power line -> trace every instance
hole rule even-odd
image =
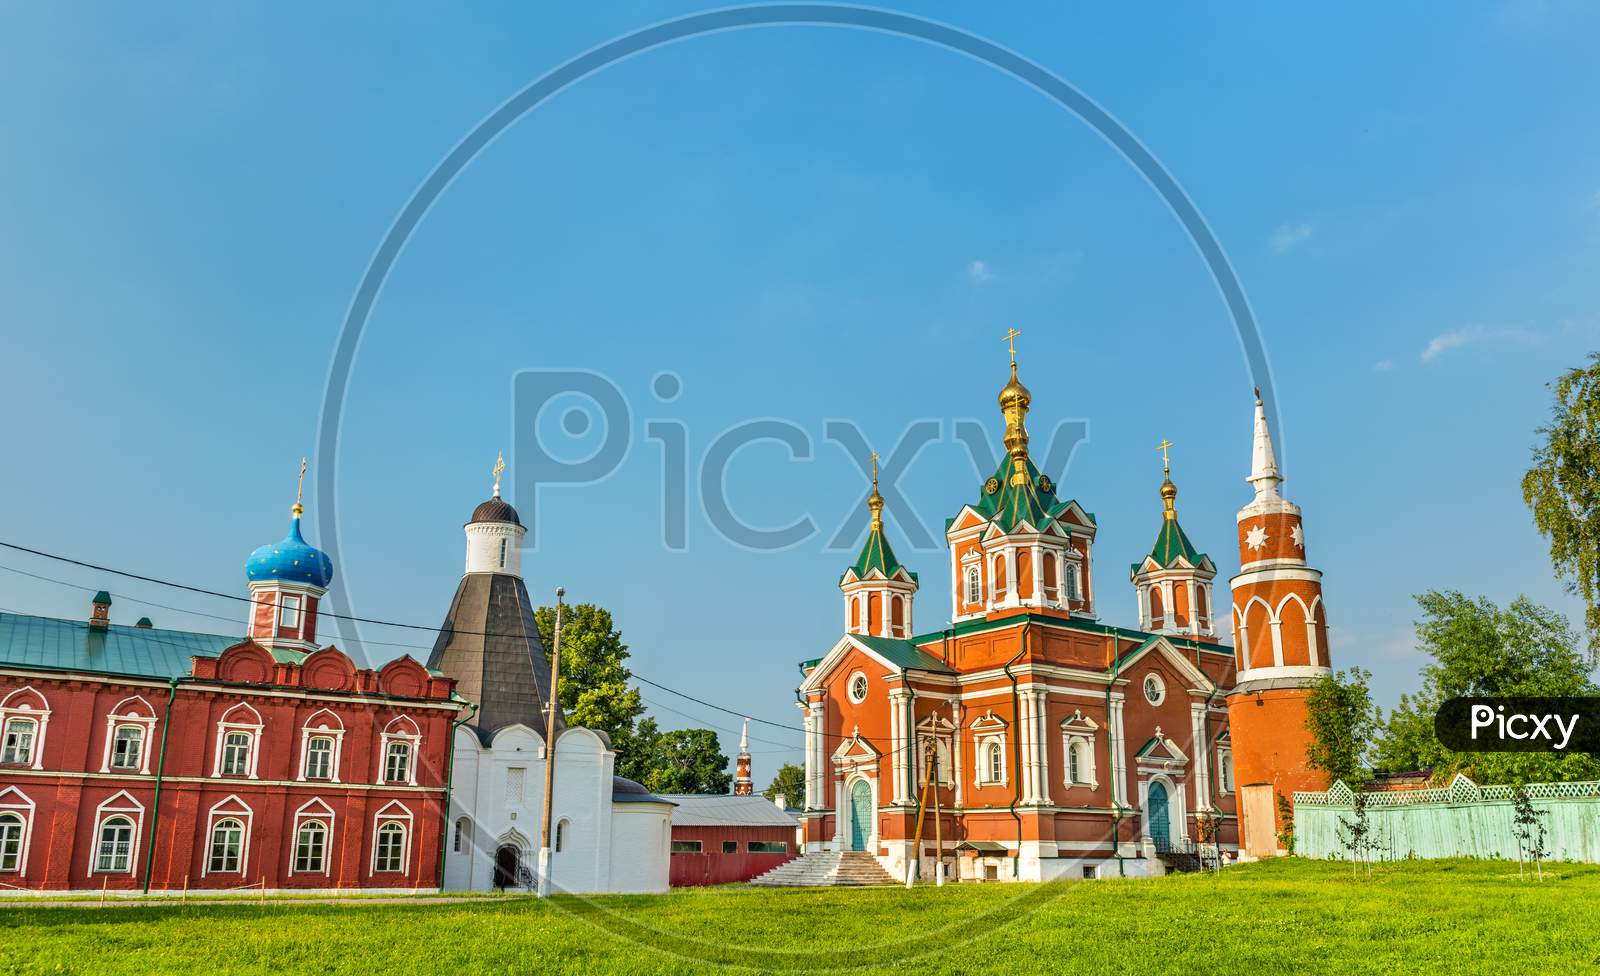
[[[184,591],[252,604],[253,599],[146,575],[117,569],[0,540],[1,547],[51,560]],[[707,708],[766,726],[787,731],[809,734],[807,729],[760,718],[707,701],[630,671],[630,676],[642,683]],[[319,608],[318,614],[354,622],[438,633],[444,632],[444,628],[333,613]],[[451,632],[466,635],[522,640],[526,634],[506,634],[450,628]],[[75,588],[88,589],[79,585],[17,570],[12,571],[37,579]],[[830,739],[845,740],[853,737],[818,730],[814,733]],[[162,606],[175,612],[209,616],[215,615]],[[393,646],[422,648],[423,645],[398,644]],[[133,597],[125,597],[135,602],[145,602]]]

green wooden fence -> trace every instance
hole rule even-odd
[[[1447,788],[1369,793],[1366,806],[1375,859],[1467,857],[1517,859],[1519,847],[1513,829],[1513,786],[1479,786],[1460,773]],[[1548,813],[1545,817],[1547,858],[1554,860],[1600,862],[1600,781],[1527,785],[1534,808]],[[1294,793],[1295,854],[1322,859],[1347,859],[1350,854],[1340,838],[1341,820],[1352,818],[1354,792],[1341,781],[1324,793]]]

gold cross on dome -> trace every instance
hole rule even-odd
[[[1168,454],[1168,450],[1175,444],[1169,440],[1164,438],[1158,443],[1157,448],[1162,454],[1164,471],[1170,471],[1170,463]]]
[[[872,480],[875,488],[878,482],[878,466],[879,454],[875,451],[870,452],[870,458],[872,470]]]
[[[299,468],[298,478],[294,504],[291,511],[297,516],[303,512],[303,506],[302,502],[304,477],[307,469],[307,458],[303,455]]]
[[[492,470],[494,481],[494,493],[498,497],[501,481],[501,476],[505,469],[505,465],[503,459],[503,451],[497,454],[497,461]]]
[[[1008,342],[1012,365],[1015,365],[1016,359],[1015,338],[1022,333],[1013,327],[1009,329],[1003,340]]]

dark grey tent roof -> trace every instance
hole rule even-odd
[[[456,693],[480,706],[469,722],[486,745],[497,730],[511,724],[521,723],[543,736],[547,722],[546,709],[551,696],[550,665],[536,629],[531,603],[522,578],[504,574],[474,573],[463,576],[428,661],[428,666],[456,679]],[[557,732],[564,728],[564,718],[557,712]]]

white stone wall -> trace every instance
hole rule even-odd
[[[662,826],[670,820],[670,805],[611,803],[614,754],[599,736],[587,729],[569,728],[557,738],[551,848],[555,847],[556,824],[561,824],[561,849],[552,856],[552,887],[560,892],[666,891],[670,836]],[[456,736],[444,886],[448,890],[493,890],[496,852],[503,846],[514,846],[529,878],[537,866],[545,769],[542,736],[522,725],[501,728],[487,749],[469,727],[460,728]],[[456,824],[463,816],[471,823],[456,850]]]

